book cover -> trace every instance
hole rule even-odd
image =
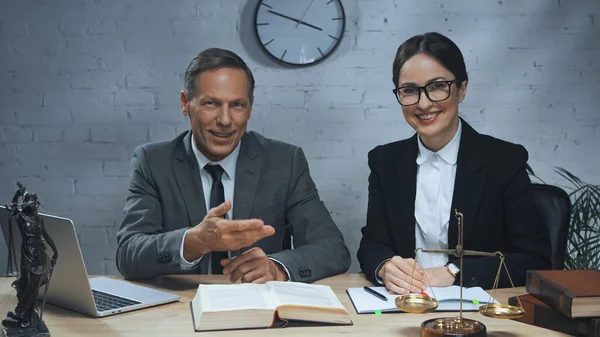
[[[538,299],[531,295],[523,295],[518,297],[514,296],[509,298],[508,303],[515,306],[519,305],[518,298],[525,311],[525,316],[514,320],[524,323],[579,337],[600,337],[600,318],[578,318],[574,319],[566,316],[551,307]]]
[[[533,295],[545,303],[567,316],[572,318],[585,317],[596,317],[600,316],[600,271],[590,270],[546,270],[540,271],[530,270],[527,274],[526,286],[527,292]]]

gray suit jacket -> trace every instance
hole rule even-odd
[[[301,149],[291,145],[268,139],[254,132],[248,132],[243,136],[236,169],[233,206],[233,219],[257,218],[274,227],[276,233],[257,242],[253,245],[262,248],[266,254],[286,265],[293,281],[310,282],[347,271],[350,264],[350,255],[342,235],[319,197],[314,183],[310,176],[307,161]],[[116,259],[118,269],[127,279],[145,279],[167,274],[196,273],[207,274],[210,259],[204,258],[194,270],[182,270],[180,266],[180,249],[185,231],[201,222],[207,213],[199,168],[191,146],[191,132],[187,131],[170,141],[152,143],[139,146],[134,151],[128,197],[124,209],[124,217],[117,234],[118,243]],[[294,250],[283,250],[286,230],[293,235]],[[238,255],[249,248],[231,253]]]

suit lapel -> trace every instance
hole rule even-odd
[[[464,224],[463,223],[465,243],[474,224],[474,220],[477,213],[477,209],[484,189],[487,174],[483,164],[481,150],[478,145],[480,136],[471,126],[461,119],[462,125],[462,132],[457,162],[457,166],[450,218],[448,238],[448,245],[450,249],[454,248],[458,242],[458,227],[457,220],[455,216],[455,209],[463,214]]]
[[[401,235],[395,235],[396,246],[400,253],[400,256],[407,257],[414,257],[415,245],[415,230],[416,220],[414,215],[415,211],[416,184],[417,168],[416,160],[418,152],[416,133],[401,151],[394,166],[395,170],[389,191],[390,191],[392,198],[396,204],[386,205],[389,210],[391,226],[396,228]],[[399,195],[399,199],[393,198],[394,195]]]
[[[235,183],[234,188],[233,213],[233,219],[247,219],[250,215],[256,193],[262,167],[263,166],[264,156],[260,156],[259,145],[254,135],[246,133],[241,140],[241,146],[236,167]],[[237,256],[251,247],[230,252],[232,256]]]
[[[207,213],[206,206],[199,169],[191,145],[191,130],[183,139],[182,143],[178,146],[176,151],[175,176],[187,210],[190,226],[195,226],[204,218]]]
[[[247,219],[250,214],[255,196],[260,175],[264,160],[264,156],[260,156],[259,146],[260,145],[254,135],[246,133],[241,140],[241,146],[236,168],[233,209],[233,219]]]

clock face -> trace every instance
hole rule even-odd
[[[274,59],[285,64],[303,66],[315,64],[332,54],[339,44],[343,36],[345,25],[345,14],[340,0],[261,0],[258,5],[255,16],[255,26],[258,39],[263,48]]]

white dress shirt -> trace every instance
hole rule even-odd
[[[457,158],[460,145],[462,126],[460,120],[457,132],[450,142],[437,152],[433,152],[426,148],[418,137],[418,147],[419,151],[416,162],[418,166],[417,171],[417,181],[415,204],[415,238],[416,248],[429,249],[448,249],[448,229],[451,211],[457,164]],[[430,268],[444,266],[448,261],[448,255],[419,252],[418,261],[423,268]]]
[[[204,168],[207,164],[216,165],[221,165],[224,171],[221,179],[223,184],[225,200],[230,200],[232,206],[227,215],[227,219],[233,219],[232,215],[234,195],[236,167],[241,145],[241,140],[232,153],[220,161],[216,162],[211,161],[197,149],[193,134],[191,140],[192,149],[197,161],[200,171],[206,210],[210,211],[210,197],[213,178]],[[183,251],[185,239],[185,235],[187,235],[188,230],[184,234],[180,250],[180,267],[183,269],[193,269],[202,260],[203,256],[195,260],[190,262],[185,259],[183,255]],[[283,263],[273,258],[269,257],[269,259],[281,265],[286,273],[289,281],[291,278],[289,272]],[[209,264],[208,274],[212,274],[212,263]]]
[[[227,212],[227,218],[232,220],[233,202],[236,165],[240,150],[241,142],[239,142],[233,152],[225,158],[217,162],[212,162],[196,148],[195,138],[192,134],[191,141],[192,149],[197,161],[200,171],[200,175],[202,183],[205,205],[207,212],[210,210],[210,199],[212,183],[213,181],[212,177],[204,167],[208,164],[215,165],[221,165],[224,171],[221,179],[223,186],[225,200],[230,200],[232,205],[231,209]],[[200,262],[203,257],[201,257],[189,263],[183,256],[183,247],[188,230],[184,234],[180,250],[180,265],[182,269],[192,269]],[[209,274],[212,274],[212,264],[209,262]]]

